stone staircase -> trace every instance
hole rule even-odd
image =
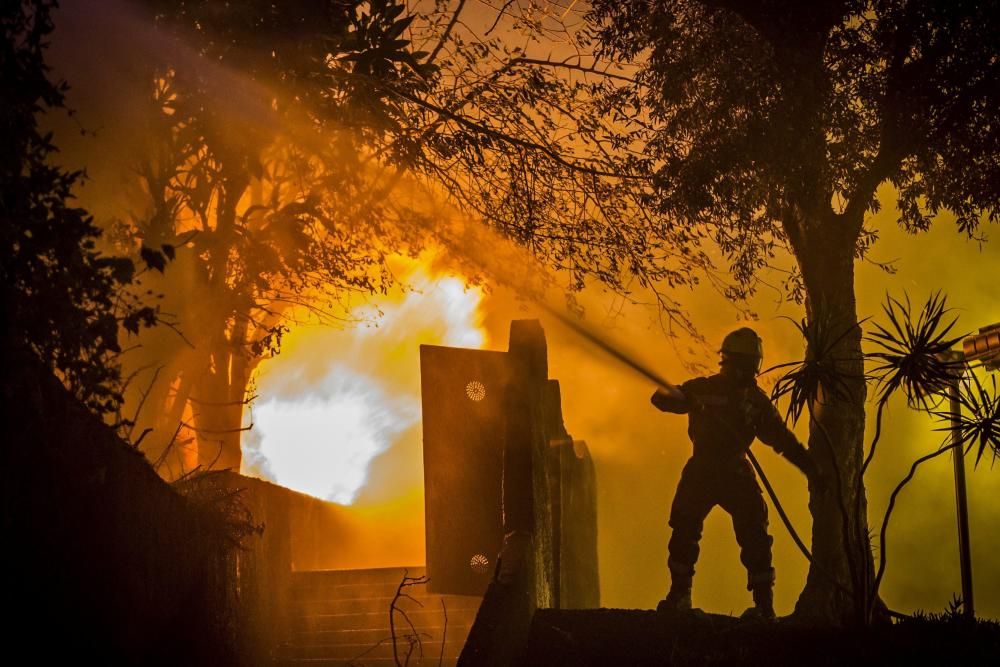
[[[358,570],[335,570],[298,572],[292,574],[292,636],[276,650],[275,666],[341,667],[373,667],[396,664],[390,625],[390,607],[403,577],[423,577],[426,572],[423,567]],[[430,594],[426,584],[418,584],[404,587],[396,605],[412,622],[413,630],[402,613],[394,613],[397,656],[400,664],[455,666],[481,601],[480,597]],[[415,628],[420,640],[419,647],[411,639]]]

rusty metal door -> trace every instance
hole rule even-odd
[[[511,376],[509,353],[421,345],[421,374],[425,494],[426,562],[430,591],[451,594],[481,595],[491,579],[503,536],[501,500],[504,436],[504,392]]]

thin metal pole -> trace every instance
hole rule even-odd
[[[958,416],[961,409],[961,403],[959,399],[959,389],[960,375],[953,380],[949,390],[951,410],[954,415],[952,434],[952,442],[956,444],[953,450],[953,455],[958,531],[962,594],[962,604],[964,615],[972,619],[975,615],[974,609],[973,584],[967,496],[966,487],[964,449],[961,443],[961,434]]]

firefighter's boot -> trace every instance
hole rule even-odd
[[[748,588],[752,593],[754,605],[742,613],[741,618],[749,620],[764,621],[773,621],[776,617],[773,606],[774,569],[770,569],[769,571],[750,575],[748,583]]]
[[[690,566],[684,566],[670,561],[668,565],[671,573],[671,587],[665,599],[660,601],[657,606],[657,612],[686,612],[692,610],[692,600],[691,593],[694,571]]]

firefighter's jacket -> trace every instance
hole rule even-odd
[[[727,469],[745,459],[746,453],[755,438],[770,446],[811,478],[816,469],[807,451],[788,427],[763,390],[754,382],[739,384],[722,373],[707,377],[695,378],[684,383],[679,387],[684,396],[683,400],[658,390],[651,399],[654,406],[662,411],[689,415],[688,432],[693,444],[693,458],[698,462],[718,464],[720,469]]]

